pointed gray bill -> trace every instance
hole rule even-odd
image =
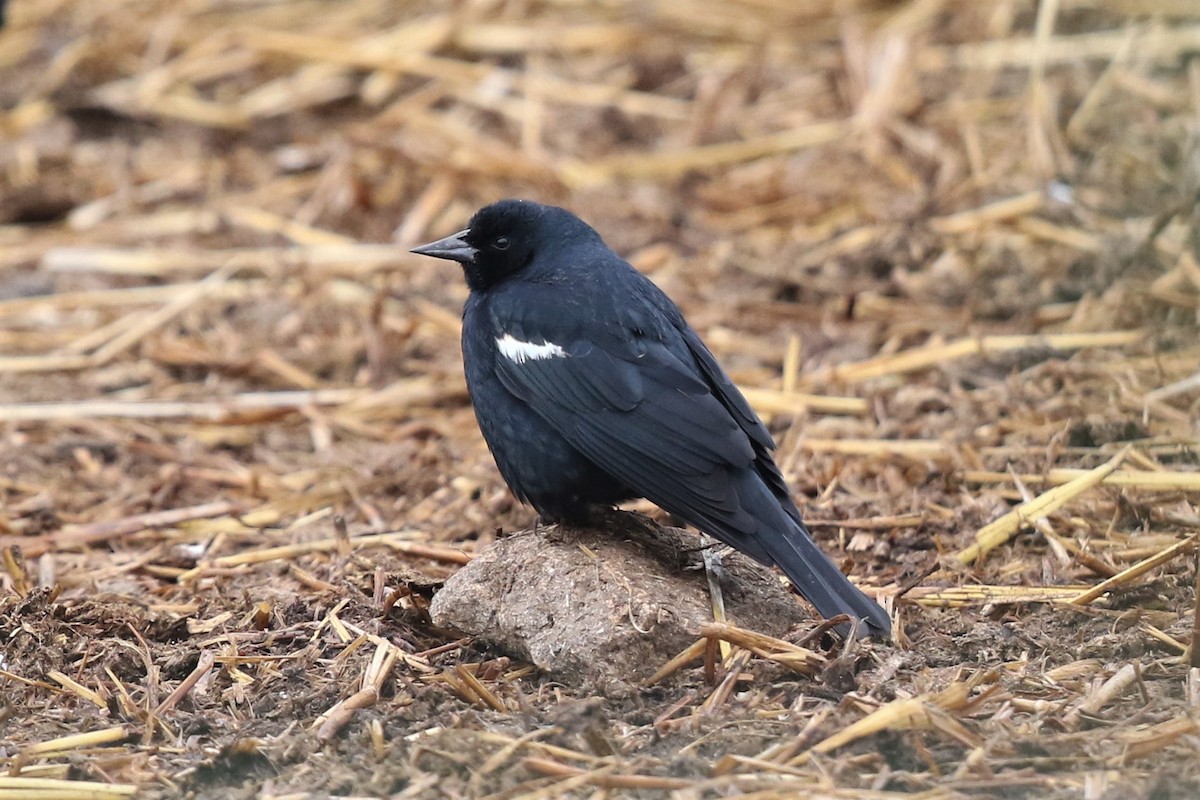
[[[450,236],[427,244],[412,248],[410,252],[423,255],[455,261],[462,263],[473,263],[476,255],[476,249],[467,242],[465,237],[470,230],[464,230]]]

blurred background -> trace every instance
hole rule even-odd
[[[12,5],[0,37],[0,398],[9,403],[105,399],[130,403],[228,398],[249,393],[328,390],[319,397],[243,398],[259,414],[282,414],[302,403],[339,410],[351,397],[378,422],[433,424],[421,408],[464,409],[456,321],[465,290],[454,268],[409,256],[405,248],[461,228],[476,207],[511,195],[567,205],[675,297],[743,386],[843,392],[831,379],[838,365],[977,334],[1107,334],[1151,327],[1165,349],[1195,341],[1196,292],[1200,11],[1187,0],[1048,0],[1044,2],[575,2],[80,2],[29,0]],[[974,435],[964,409],[889,424],[886,436]],[[225,408],[130,406],[105,410],[172,422]],[[926,387],[942,397],[900,398],[932,406],[950,403],[943,391],[979,366],[952,364]],[[262,444],[263,430],[233,426],[185,433]],[[326,417],[306,447],[332,446],[351,429]],[[843,433],[866,434],[859,421],[815,420]],[[74,413],[12,409],[12,420]],[[810,407],[776,399],[766,413]],[[1054,419],[1103,411],[1071,407]],[[1164,363],[1188,366],[1191,349]],[[356,390],[392,389],[366,401]],[[398,438],[360,427],[355,436]]]
[[[159,620],[219,619],[201,632],[236,630],[259,609],[278,626],[321,616],[333,586],[373,625],[375,585],[436,585],[459,558],[533,518],[509,498],[477,432],[463,385],[457,335],[465,289],[456,268],[406,254],[407,247],[461,229],[477,207],[501,197],[526,197],[572,208],[675,299],[771,424],[789,481],[824,544],[872,591],[911,583],[1021,499],[1105,462],[1127,443],[1138,443],[1130,468],[1173,475],[1165,488],[1100,491],[1054,521],[1058,532],[926,583],[1048,585],[1093,581],[1177,543],[1193,523],[1198,408],[1200,5],[1192,0],[914,0],[477,1],[410,3],[377,0],[13,0],[0,36],[0,544],[20,548],[0,582],[25,596],[44,586],[69,605],[97,595]],[[917,693],[926,671],[958,661],[995,661],[997,633],[967,636],[962,618],[986,627],[1001,617],[919,605],[904,606],[915,650],[957,654],[887,674]],[[329,556],[331,537],[398,532],[425,548],[420,562],[388,550],[371,564]],[[1186,642],[1189,571],[1168,603],[1151,591],[1154,631]],[[1038,606],[1021,620],[1023,641],[1051,649],[1079,631]],[[310,542],[289,567],[237,558],[259,547]],[[77,671],[79,652],[32,647],[5,667],[60,662]],[[197,643],[162,636],[147,657],[195,664]],[[1097,659],[1167,645],[1138,626]],[[33,690],[27,707],[58,719],[60,696]],[[261,713],[281,724],[325,707],[316,702]],[[135,782],[156,771],[139,756],[110,772]],[[430,649],[447,641],[418,626],[406,634]],[[128,639],[126,627],[105,622],[93,630]],[[888,524],[839,527],[838,520],[890,519]],[[1047,665],[1086,656],[1062,650]],[[185,747],[171,769],[195,763]]]

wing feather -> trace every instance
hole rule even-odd
[[[711,473],[717,467],[725,465],[743,467],[751,464],[756,456],[750,441],[705,383],[687,377],[674,355],[663,346],[650,346],[624,360],[588,343],[564,348],[569,356],[519,362],[497,358],[497,373],[505,388],[524,401],[571,442],[586,434],[593,449],[603,439],[634,456],[613,476],[639,487],[649,471],[667,469],[693,478]]]

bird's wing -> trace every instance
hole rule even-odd
[[[648,461],[682,475],[695,476],[711,472],[715,465],[748,466],[755,458],[752,444],[705,382],[661,343],[640,341],[614,346],[579,340],[555,344],[555,350],[527,348],[527,352],[543,357],[522,357],[516,345],[500,346],[496,359],[497,373],[503,385],[516,397],[520,398],[581,449],[593,449],[582,440],[595,444],[596,451],[614,449],[631,455],[618,471],[624,473],[649,467]],[[534,346],[550,343],[540,340]]]
[[[697,376],[706,383],[710,392],[717,398],[751,442],[756,454],[754,467],[779,501],[787,514],[800,524],[800,517],[790,499],[790,493],[781,472],[770,454],[776,446],[767,429],[699,336],[687,323],[679,310],[664,292],[646,280],[642,295],[647,303],[658,311],[658,318],[669,321],[670,329],[667,340],[679,357],[695,364]]]
[[[753,531],[756,526],[730,478],[730,471],[749,466],[757,459],[752,443],[705,381],[661,343],[655,342],[615,352],[590,342],[559,343],[564,355],[535,359],[513,359],[497,354],[497,374],[506,389],[529,405],[579,451],[608,474],[661,507],[688,520],[767,564],[772,557],[754,537],[737,536],[737,541],[728,540],[733,531]]]
[[[680,341],[669,347],[659,331],[604,330],[575,328],[570,337],[557,341],[537,333],[536,328],[525,323],[513,335],[499,328],[495,363],[499,379],[508,391],[525,402],[586,456],[628,486],[647,489],[646,496],[669,509],[684,502],[698,504],[696,511],[732,512],[738,501],[715,476],[705,481],[722,467],[746,467],[757,457],[753,444]]]
[[[680,332],[691,354],[695,359],[707,381],[721,401],[735,418],[739,426],[759,447],[769,451],[774,449],[775,444],[766,427],[752,409],[746,399],[720,367],[715,358],[694,330],[684,323]]]

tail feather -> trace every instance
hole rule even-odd
[[[763,481],[757,474],[747,471],[739,476],[738,491],[741,509],[754,519],[750,530],[734,531],[727,529],[728,542],[763,562],[777,566],[785,573],[797,591],[826,618],[844,614],[863,621],[872,637],[890,638],[891,620],[883,608],[850,582],[813,539],[795,507],[786,496]],[[849,634],[849,624],[837,627],[839,634]]]
[[[694,503],[677,501],[670,491],[647,492],[647,496],[666,510],[767,566],[778,566],[786,575],[797,591],[827,619],[843,614],[863,621],[870,636],[890,639],[891,619],[884,609],[852,584],[815,542],[801,520],[798,512],[781,488],[767,483],[753,470],[730,473],[737,494],[732,509],[714,509],[715,513],[706,513]],[[849,634],[849,623],[835,628],[842,635]]]
[[[891,620],[883,608],[851,583],[814,541],[808,531],[802,524],[789,520],[792,524],[785,530],[774,530],[759,539],[777,566],[784,572],[800,594],[826,618],[844,614],[862,620],[867,626],[871,635],[887,639],[891,633]]]

